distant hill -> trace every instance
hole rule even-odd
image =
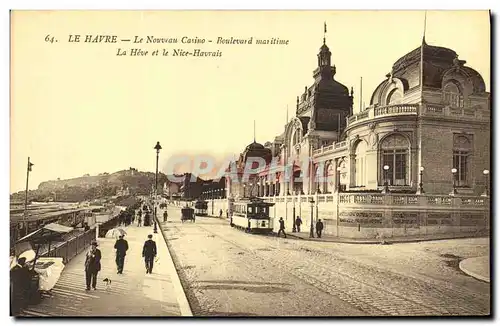
[[[125,192],[130,195],[148,195],[155,183],[155,173],[151,172],[142,172],[132,168],[127,169],[110,174],[105,172],[96,176],[85,175],[81,177],[63,180],[53,180],[40,183],[37,190],[29,191],[28,196],[29,201],[48,201],[52,200],[59,201],[82,201],[111,196],[121,195]],[[170,185],[167,175],[160,173],[158,175],[158,191],[161,192],[164,184]],[[11,195],[11,201],[20,201],[24,202],[24,191],[22,191]]]

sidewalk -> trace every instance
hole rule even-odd
[[[97,290],[86,291],[84,267],[85,251],[77,256],[67,264],[58,282],[52,292],[52,296],[44,297],[40,303],[27,308],[22,316],[126,316],[184,316],[190,314],[189,305],[187,313],[183,301],[184,292],[180,293],[175,284],[178,278],[165,242],[160,231],[153,235],[153,227],[142,227],[130,226],[122,228],[128,233],[125,237],[129,244],[123,274],[116,274],[115,254],[114,245],[116,239],[99,238],[98,242],[102,255],[101,265],[102,269],[98,275]],[[152,234],[157,246],[158,256],[153,269],[153,274],[146,274],[144,261],[142,257],[142,248],[148,234]],[[112,281],[108,289],[103,281],[106,277]]]
[[[321,238],[317,238],[316,233],[314,234],[314,238],[309,238],[310,232],[294,232],[286,232],[287,236],[304,240],[312,241],[331,242],[343,243],[360,244],[380,244],[382,240],[386,243],[402,243],[426,241],[443,240],[449,239],[482,237],[489,236],[489,234],[485,234],[457,233],[449,235],[440,234],[424,235],[420,235],[401,237],[395,237],[379,239],[362,239],[339,237],[328,235],[323,234]]]
[[[473,277],[488,283],[490,282],[490,262],[488,256],[470,258],[463,260],[459,263],[459,268],[465,273]]]

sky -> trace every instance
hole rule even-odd
[[[256,142],[270,141],[283,132],[288,110],[289,120],[294,116],[296,97],[313,82],[312,73],[317,65],[317,54],[323,41],[325,21],[327,25],[326,42],[330,49],[337,73],[335,79],[354,90],[354,112],[359,110],[360,78],[363,77],[363,102],[368,105],[372,92],[390,70],[395,61],[421,44],[424,27],[424,11],[418,11],[205,11],[151,11],[95,12],[87,11],[61,12],[55,11],[39,12],[13,12],[11,19],[11,70],[10,151],[11,175],[10,192],[25,189],[27,157],[35,164],[31,173],[29,188],[34,190],[42,181],[77,177],[87,174],[109,173],[133,167],[143,171],[154,171],[156,154],[153,148],[158,140],[161,144],[159,171],[165,171],[170,157],[181,155],[211,155],[219,159],[239,154],[254,138],[254,119]],[[487,90],[490,91],[490,25],[488,11],[427,11],[425,39],[428,44],[451,48],[484,78]],[[117,35],[118,39],[152,36],[160,38],[203,38],[215,41],[203,45],[193,44],[84,43],[83,39],[88,35]],[[222,51],[222,57],[204,58],[161,56],[117,56],[118,49],[142,48],[150,53],[156,49]],[[288,45],[215,45],[217,37],[290,40]],[[82,42],[68,42],[69,35],[81,35]]]

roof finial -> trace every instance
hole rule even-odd
[[[254,144],[256,141],[256,137],[255,134],[256,136],[255,127],[255,119],[254,121]]]
[[[326,44],[326,37],[327,29],[326,20],[324,23],[324,37],[323,41],[325,41],[322,43]]]
[[[425,44],[425,39],[426,29],[426,25],[427,11],[425,11],[424,14],[424,23],[423,36],[422,43]]]

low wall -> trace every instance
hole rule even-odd
[[[293,230],[293,216],[300,216],[303,223],[301,231],[306,231],[310,229],[311,219],[314,227],[318,218],[324,222],[324,233],[339,237],[350,238],[375,239],[397,237],[425,235],[438,235],[449,236],[455,234],[471,233],[472,234],[489,232],[490,217],[489,210],[489,197],[436,196],[430,195],[373,194],[340,194],[329,195],[295,196],[263,198],[269,202],[275,203],[270,214],[274,219],[274,226],[276,230],[278,217],[283,217],[287,230]]]

